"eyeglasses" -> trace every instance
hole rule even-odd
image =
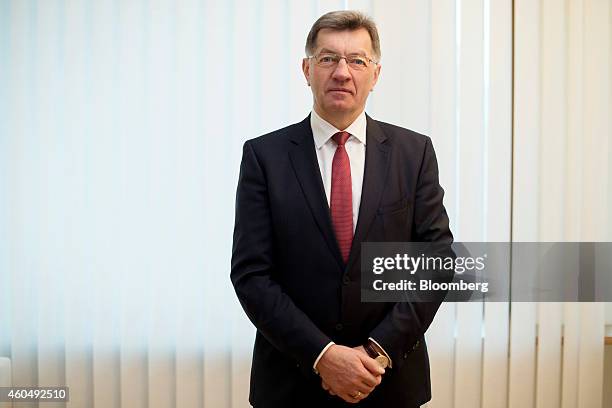
[[[323,68],[335,68],[339,63],[341,59],[345,59],[349,67],[354,70],[364,70],[368,68],[369,64],[375,65],[379,63],[367,57],[359,55],[354,55],[344,56],[332,53],[323,52],[317,55],[308,57],[309,58],[314,58],[317,65]]]

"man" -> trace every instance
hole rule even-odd
[[[250,401],[255,407],[340,407],[348,403],[372,407],[416,408],[430,399],[429,364],[423,336],[441,303],[362,303],[360,299],[360,251],[362,242],[423,241],[452,243],[434,151],[429,138],[406,129],[373,120],[364,111],[367,97],[374,88],[381,70],[379,39],[375,23],[363,14],[351,10],[326,13],[316,21],[308,35],[302,69],[313,96],[313,111],[304,121],[245,142],[237,193],[231,278],[241,304],[257,330],[252,363]]]

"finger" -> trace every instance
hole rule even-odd
[[[375,388],[375,386],[368,386],[368,385],[364,383],[363,386],[363,387],[360,391],[365,394],[366,393],[371,393]]]
[[[361,384],[356,387],[355,386],[355,391],[351,394],[354,395],[358,393],[356,392],[359,392],[361,396],[371,393],[374,388],[375,387],[371,387],[364,385],[366,384]]]
[[[355,394],[348,394],[343,397],[344,400],[351,403],[357,403],[362,400],[369,396],[369,393],[357,392],[353,393]]]
[[[380,382],[377,381],[375,377],[370,378],[367,374],[363,374],[367,377],[362,377],[361,380],[361,382],[364,386],[369,387],[373,387],[377,386]]]
[[[322,382],[322,388],[327,391],[328,389],[329,391],[329,386],[323,381]]]
[[[359,377],[360,383],[361,383],[369,387],[373,387],[377,385],[378,381],[375,375],[374,375],[366,369],[362,368],[359,372]]]
[[[345,401],[349,403],[354,404],[359,402],[360,401],[353,396],[354,395],[347,394],[340,397]]]
[[[364,366],[368,371],[374,375],[382,375],[385,373],[385,369],[380,366],[380,364],[373,359],[368,356],[364,356],[360,354],[360,358]]]
[[[363,382],[364,385],[368,387],[371,387],[372,389],[379,385],[382,381],[382,376],[376,376],[374,377],[376,381],[373,384],[366,381]]]

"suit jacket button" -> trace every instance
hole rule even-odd
[[[350,279],[348,275],[345,274],[343,277],[342,281],[344,285],[348,285],[350,283]]]
[[[337,323],[339,324],[336,324],[335,328],[337,331],[341,331],[343,329],[343,325],[341,323]]]

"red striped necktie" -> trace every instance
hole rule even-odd
[[[350,136],[348,132],[339,132],[333,135],[333,139],[337,145],[332,164],[331,191],[330,208],[333,227],[342,257],[345,263],[347,263],[353,237],[352,189],[351,175],[349,158],[344,145]]]

